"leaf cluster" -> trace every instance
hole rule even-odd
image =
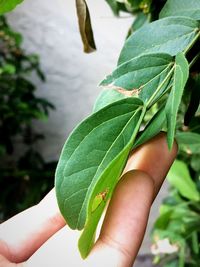
[[[178,8],[179,15],[175,16],[169,11],[165,14],[168,5],[172,4],[170,0],[163,8],[160,14],[160,19],[142,26],[127,39],[119,57],[118,64],[115,70],[100,83],[103,89],[94,106],[93,114],[77,126],[66,142],[61,154],[56,173],[56,191],[58,202],[61,212],[72,229],[83,229],[79,242],[79,248],[83,257],[87,256],[95,239],[95,232],[99,219],[107,201],[110,197],[126,163],[128,155],[131,149],[145,142],[162,130],[166,130],[169,149],[171,149],[177,128],[177,116],[188,79],[192,77],[191,69],[198,60],[199,51],[193,50],[195,45],[199,43],[200,27],[198,16],[194,19],[192,11],[185,16],[184,5],[176,7],[176,1],[173,1],[174,9]],[[145,126],[143,132],[138,131],[145,122],[145,118],[155,106],[159,107]],[[198,6],[194,5],[199,15],[200,10],[200,1]],[[124,1],[131,3],[135,1]]]

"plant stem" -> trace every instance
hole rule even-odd
[[[200,36],[200,31],[199,28],[197,34],[191,42],[190,44],[189,42],[189,44],[183,52],[185,56],[186,54],[193,46]]]
[[[165,78],[162,82],[157,88],[150,98],[149,99],[147,103],[146,104],[146,105],[148,108],[151,107],[151,103],[152,101],[163,86],[169,79],[171,76],[175,68],[175,63],[174,65]]]
[[[189,64],[189,68],[191,68],[193,66],[200,56],[200,52],[198,52],[198,53],[192,60]]]

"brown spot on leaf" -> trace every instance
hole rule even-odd
[[[111,85],[107,86],[103,88],[109,90],[115,90],[120,93],[128,97],[134,97],[132,96],[138,97],[138,96],[141,91],[143,87],[143,85],[138,88],[134,88],[130,90],[128,90],[124,88]]]

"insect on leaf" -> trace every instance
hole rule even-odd
[[[189,66],[187,61],[183,53],[180,53],[176,56],[175,61],[175,67],[173,83],[171,91],[165,107],[167,122],[167,139],[169,148],[171,149],[174,141],[175,132],[176,124],[176,119],[178,111],[179,106],[182,98],[184,88],[188,78],[189,74]]]
[[[96,51],[96,47],[93,35],[93,31],[92,29],[89,11],[87,4],[85,0],[76,0],[76,6],[79,24],[79,28],[83,44],[84,48],[84,52],[89,53],[94,51],[95,49]]]

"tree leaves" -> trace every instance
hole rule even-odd
[[[22,0],[0,0],[0,15],[1,15],[8,12],[12,10],[19,4],[24,1]]]
[[[173,83],[171,92],[167,101],[165,111],[166,111],[167,125],[168,130],[167,131],[167,139],[169,148],[171,149],[173,145],[175,132],[176,124],[176,118],[181,100],[184,88],[189,75],[189,66],[187,61],[183,53],[180,53],[176,56],[175,61],[175,69]]]
[[[90,199],[97,184],[103,178],[105,179],[104,172],[108,172],[110,164],[117,159],[127,145],[132,146],[133,140],[133,133],[141,114],[143,105],[141,100],[133,98],[128,98],[116,102],[95,113],[85,120],[76,128],[67,141],[63,149],[58,165],[56,173],[56,189],[58,202],[61,212],[69,225],[73,229],[81,229],[85,226]],[[112,179],[117,180],[123,167],[118,164],[119,172],[112,171]],[[109,181],[106,182],[106,187],[102,190],[109,190],[112,188],[113,180],[109,186]],[[123,156],[123,161],[121,164],[123,165],[127,156],[127,151]]]
[[[138,30],[128,38],[122,50],[118,61],[118,65],[123,63],[142,54],[155,53],[167,53],[173,56],[185,49],[197,34],[198,32],[199,23],[196,21],[189,18],[177,17],[169,17],[151,23],[144,26]]]
[[[174,186],[179,192],[180,194],[190,200],[198,201],[200,200],[200,196],[198,191],[196,188],[195,184],[192,180],[190,176],[189,171],[186,164],[184,162],[177,160],[176,160],[172,166],[169,173],[167,177],[170,184]]]
[[[170,16],[183,16],[190,17],[193,19],[200,20],[200,0],[177,0],[168,0],[163,8],[160,13],[160,18],[162,18]]]
[[[96,47],[94,39],[93,34],[90,17],[89,10],[88,8],[85,0],[76,0],[76,5],[78,18],[79,24],[79,28],[82,40],[84,47],[84,52],[89,53],[94,51],[95,49],[96,51]]]

